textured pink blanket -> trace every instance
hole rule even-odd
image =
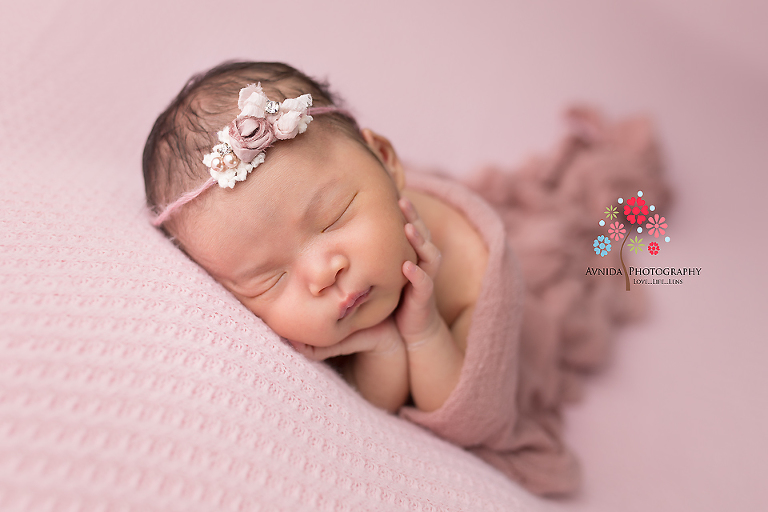
[[[301,357],[147,223],[143,210],[143,193],[134,164],[108,170],[101,159],[63,156],[56,166],[42,160],[24,165],[24,150],[3,153],[9,177],[0,209],[0,511],[68,510],[171,511],[405,511],[535,511],[543,508],[517,485],[475,457],[402,420],[372,407],[326,366]],[[475,182],[502,217],[525,280],[513,271],[498,216],[488,205],[472,206],[464,190],[451,200],[449,184],[444,197],[466,210],[488,241],[493,256],[485,283],[483,306],[476,314],[461,383],[442,409],[427,415],[409,411],[402,414],[473,452],[533,490],[550,493],[572,488],[576,480],[572,460],[560,443],[558,410],[576,391],[577,376],[603,359],[610,328],[634,310],[623,301],[637,294],[599,287],[604,280],[583,280],[583,258],[589,256],[590,237],[580,238],[593,225],[592,207],[604,208],[602,196],[619,187],[657,184],[657,161],[645,124],[637,122],[592,131],[588,142],[569,137],[557,156],[529,165],[515,176],[491,172]]]
[[[531,162],[515,174],[489,170],[469,184],[493,206],[455,182],[427,175],[411,174],[408,184],[446,200],[471,220],[488,245],[488,265],[469,334],[465,362],[459,383],[441,409],[427,414],[410,407],[402,411],[402,416],[469,450],[538,494],[573,492],[579,481],[578,463],[561,440],[560,406],[578,395],[581,376],[599,366],[606,356],[609,338],[617,325],[633,317],[641,306],[638,293],[627,294],[616,281],[585,276],[585,268],[596,263],[589,246],[599,230],[597,220],[604,207],[621,195],[643,189],[663,203],[667,195],[661,181],[659,160],[647,121],[638,119],[607,127],[593,110],[575,108],[568,113],[574,131],[552,157]]]

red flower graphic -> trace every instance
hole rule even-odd
[[[624,207],[624,214],[629,222],[632,224],[640,224],[645,220],[648,213],[648,207],[644,205],[646,201],[638,197],[631,197],[627,202],[627,203]]]
[[[649,253],[653,255],[657,255],[658,254],[660,250],[660,246],[655,242],[650,242],[647,248]]]

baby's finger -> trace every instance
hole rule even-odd
[[[311,346],[303,343],[291,340],[286,340],[291,344],[295,350],[307,358],[313,360],[322,360],[324,359],[321,355],[316,353],[316,347]],[[326,357],[332,357],[331,355]]]
[[[347,354],[353,352],[345,352],[351,348],[350,347],[346,347],[339,343],[326,347],[319,347],[305,344],[300,342],[296,342],[289,340],[291,344],[297,351],[307,358],[316,361],[321,361],[329,358]]]
[[[419,266],[408,261],[403,264],[403,273],[410,282],[406,289],[402,304],[397,313],[397,326],[403,340],[407,343],[411,340],[422,337],[425,332],[431,330],[439,318],[433,298],[433,281]]]
[[[399,201],[399,205],[408,223],[413,224],[425,240],[431,240],[431,235],[429,230],[426,225],[420,217],[413,203],[408,198],[401,198]]]
[[[395,333],[396,331],[391,318],[375,326],[358,331],[330,346],[313,346],[289,340],[296,350],[308,358],[314,360],[319,361],[338,356],[371,351],[382,351],[382,348],[386,350],[389,346],[386,342],[387,327],[391,325]]]
[[[418,231],[414,225],[409,223],[405,227],[406,236],[416,252],[419,259],[419,265],[426,273],[430,278],[434,279],[438,272],[441,260],[441,252],[431,241],[425,240],[421,233]]]
[[[420,266],[406,260],[403,265],[403,273],[412,285],[412,287],[406,295],[406,300],[410,304],[406,304],[406,308],[420,308],[428,306],[432,297],[434,286],[432,278]]]

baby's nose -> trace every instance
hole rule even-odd
[[[323,291],[332,286],[336,283],[339,277],[349,265],[347,258],[341,255],[337,254],[327,259],[325,262],[319,262],[310,280],[309,287],[312,294],[317,296],[323,293]]]

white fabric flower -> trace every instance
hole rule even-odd
[[[301,134],[305,132],[309,124],[313,119],[313,117],[309,115],[305,115],[300,118],[298,126],[298,133]]]
[[[276,138],[284,140],[293,138],[298,134],[300,120],[302,113],[295,111],[289,111],[282,114],[273,124],[273,132]]]
[[[242,110],[247,100],[255,93],[264,93],[259,83],[255,84],[250,84],[239,91],[238,100],[238,107]]]
[[[260,83],[256,85],[252,84],[241,90],[238,101],[238,105],[241,110],[239,117],[250,116],[264,118],[266,105],[268,98],[263,92]]]
[[[262,152],[257,155],[252,162],[246,162],[240,161],[237,167],[223,170],[224,171],[217,171],[211,168],[212,160],[216,157],[220,157],[219,152],[215,151],[205,155],[202,162],[209,168],[210,175],[217,181],[220,187],[225,188],[233,188],[236,182],[245,180],[248,174],[265,160],[265,153]]]
[[[279,109],[283,112],[288,112],[292,111],[301,113],[305,113],[311,103],[311,95],[307,94],[294,98],[289,98],[283,101]]]
[[[220,172],[210,169],[210,173],[213,178],[217,181],[220,187],[225,188],[233,188],[236,181],[236,169],[227,169],[224,171]]]
[[[253,166],[247,171],[251,173],[251,170],[256,168],[257,166],[265,161],[265,154],[266,153],[262,152],[257,155],[257,156],[249,165]]]

